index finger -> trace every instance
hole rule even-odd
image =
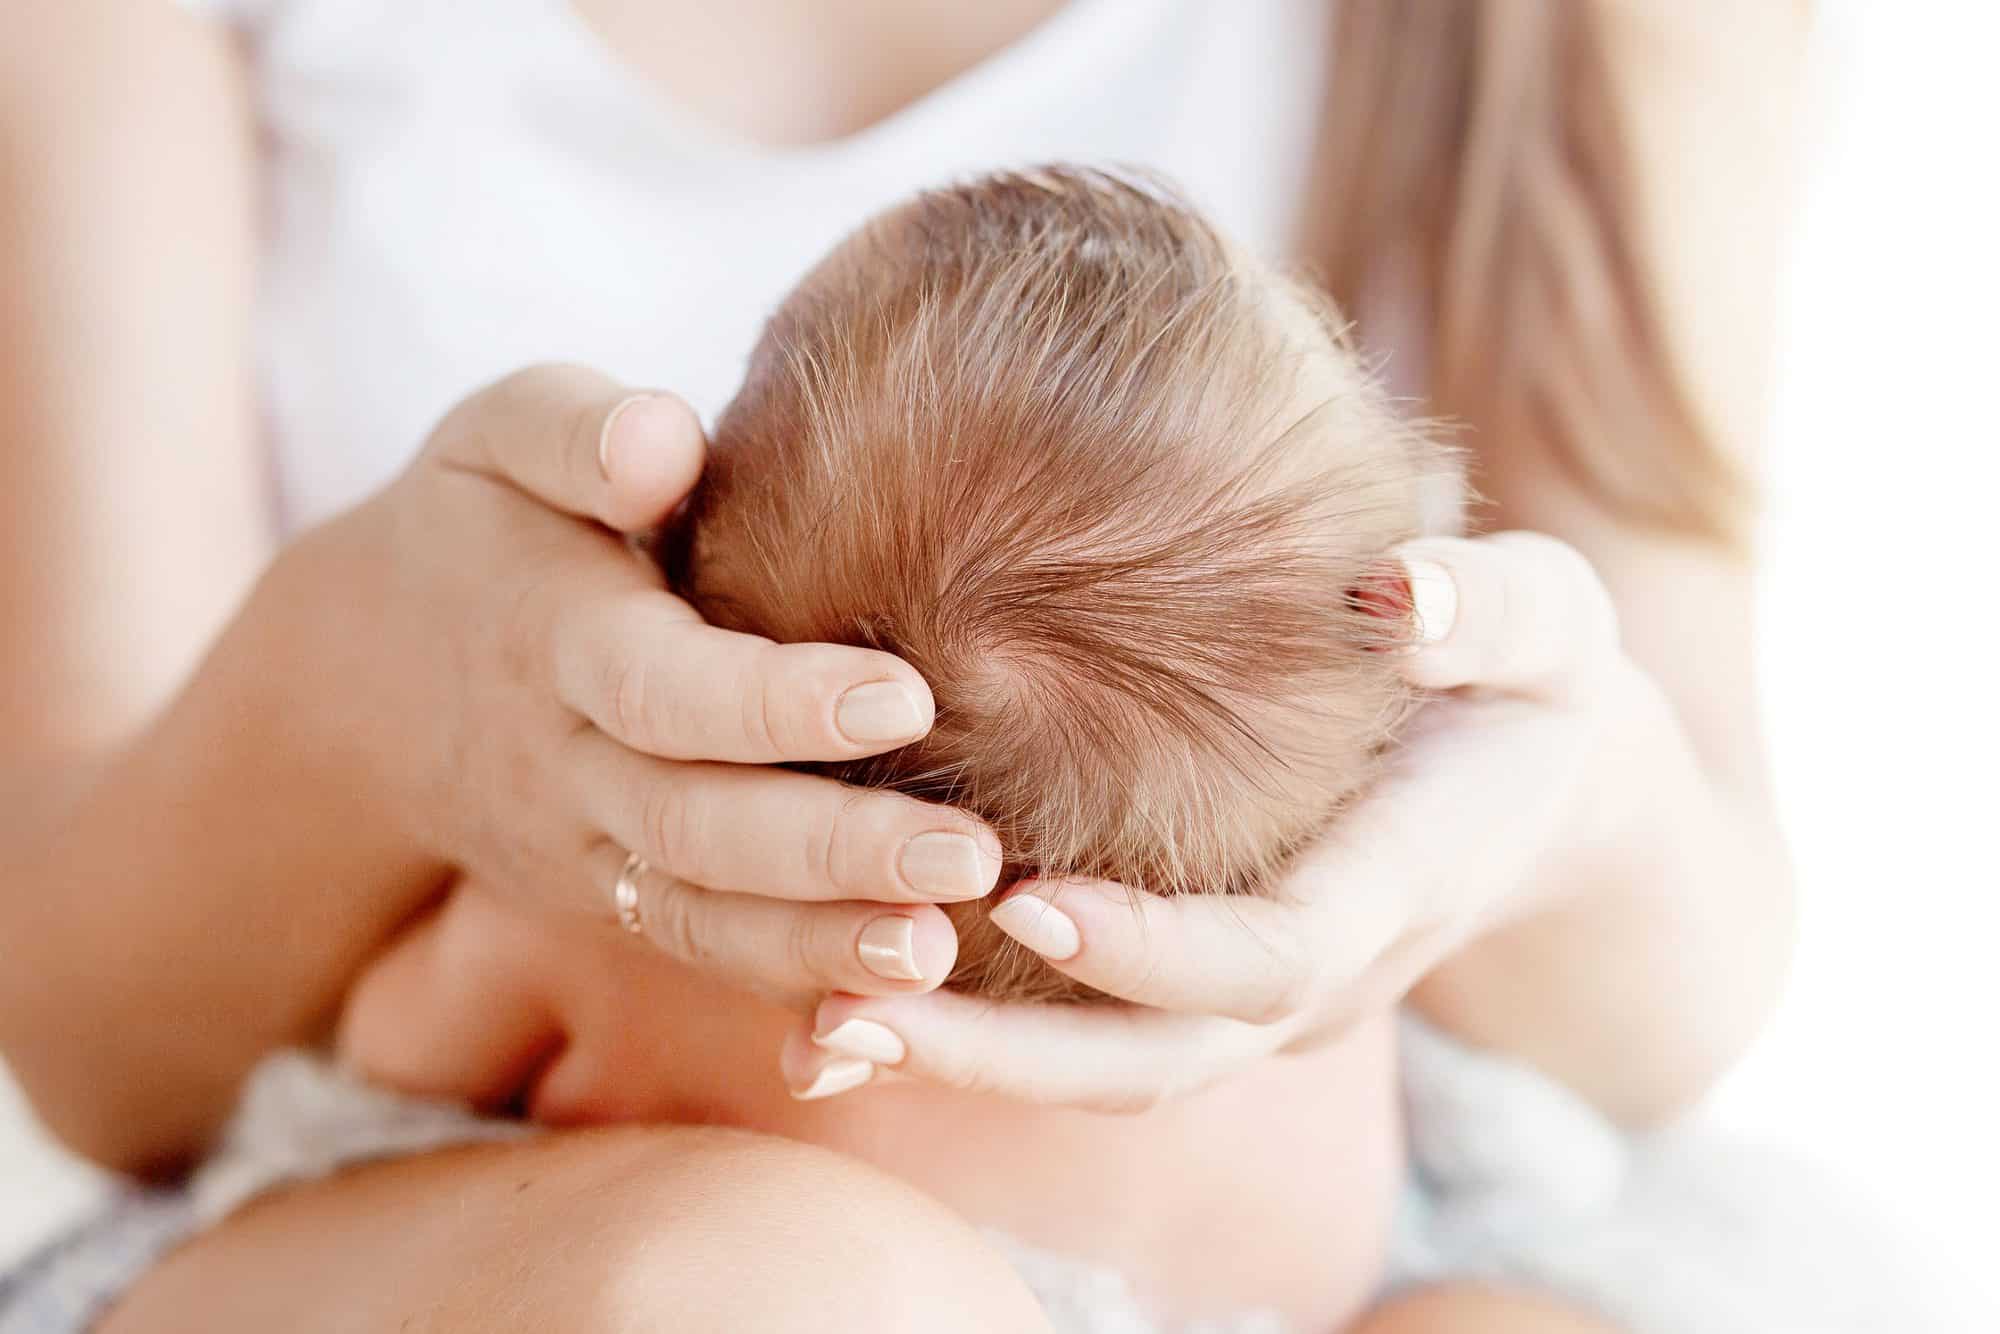
[[[1223,1016],[1251,1024],[1276,1024],[1305,1012],[1319,988],[1358,976],[1403,933],[1409,912],[1394,894],[1368,892],[1366,884],[1348,883],[1305,904],[1249,895],[1194,894],[1165,897],[1105,881],[1048,879],[1017,885],[989,914],[995,924],[1065,974],[1124,1001],[1161,1009]]]
[[[566,704],[625,745],[662,758],[757,763],[845,760],[913,742],[929,730],[936,712],[931,692],[919,674],[900,659],[879,650],[832,644],[779,644],[765,638],[707,625],[681,600],[647,588],[570,603],[559,612],[553,641],[555,689]]]
[[[635,532],[657,523],[694,485],[702,466],[706,442],[692,408],[674,394],[634,390],[585,367],[547,365],[516,372],[473,394],[453,409],[433,432],[430,446],[443,465],[504,483],[558,511],[595,520],[616,531]]]

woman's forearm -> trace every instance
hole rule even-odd
[[[1545,1070],[1627,1124],[1654,1124],[1695,1102],[1748,1046],[1768,1016],[1785,977],[1793,940],[1793,899],[1788,858],[1765,798],[1723,790],[1700,765],[1670,704],[1643,671],[1625,672],[1619,727],[1606,740],[1576,841],[1545,861],[1536,879],[1535,909],[1477,939],[1433,972],[1412,995],[1426,1016],[1482,1047],[1494,1048]]]
[[[360,747],[362,720],[340,717],[321,681],[342,670],[342,647],[298,610],[323,600],[302,586],[317,576],[309,556],[287,558],[270,572],[189,687],[138,738],[91,763],[73,788],[10,821],[0,847],[0,934],[11,956],[0,974],[0,1043],[35,1106],[60,1139],[106,1165],[137,1172],[170,1170],[198,1150],[217,1128],[247,1067],[270,1048],[313,1034],[364,957],[435,888],[439,873],[398,829]]]

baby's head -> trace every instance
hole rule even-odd
[[[820,263],[770,320],[742,389],[717,425],[708,467],[668,559],[679,589],[712,623],[777,639],[865,644],[903,656],[932,686],[937,725],[925,740],[873,759],[823,767],[834,776],[968,808],[997,830],[1012,878],[1037,871],[1106,877],[1161,893],[1260,893],[1361,786],[1414,698],[1384,654],[1408,634],[1394,597],[1374,595],[1389,548],[1420,533],[1452,466],[1445,450],[1395,416],[1341,338],[1336,314],[1319,295],[1256,264],[1160,187],[1109,174],[1055,167],[928,192],[869,223]],[[962,945],[951,984],[980,994],[1082,999],[1090,994],[999,933],[975,903],[953,910]]]

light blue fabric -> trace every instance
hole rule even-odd
[[[1506,1280],[1565,1297],[1635,1334],[1996,1334],[2000,1317],[1972,1309],[1966,1282],[1931,1267],[1839,1183],[1836,1172],[1772,1146],[1738,1142],[1695,1123],[1642,1137],[1625,1136],[1579,1097],[1548,1078],[1472,1050],[1409,1018],[1403,1041],[1413,1191],[1394,1251],[1397,1286],[1449,1278]]]
[[[1822,1170],[1774,1150],[1727,1142],[1696,1127],[1633,1140],[1553,1080],[1473,1051],[1413,1019],[1404,1024],[1402,1049],[1411,1156],[1409,1184],[1391,1255],[1390,1290],[1446,1279],[1500,1279],[1565,1297],[1634,1334],[1995,1334],[2000,1322],[1954,1306],[1955,1288],[1922,1268],[1856,1201],[1842,1197]],[[250,1085],[229,1145],[189,1191],[128,1193],[0,1280],[0,1334],[78,1334],[165,1251],[262,1188],[327,1172],[348,1161],[410,1153],[444,1143],[520,1135],[522,1128],[353,1086],[311,1058],[292,1055],[269,1062]],[[1281,1334],[1282,1326],[1268,1314],[1180,1329],[1152,1320],[1119,1275],[993,1237],[1044,1302],[1059,1334]]]
[[[200,1226],[186,1192],[122,1190],[87,1219],[33,1253],[0,1278],[0,1334],[83,1334],[111,1303],[175,1245]]]

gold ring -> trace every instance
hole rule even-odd
[[[619,924],[635,935],[644,935],[644,925],[641,917],[638,879],[650,871],[648,863],[635,853],[628,856],[614,886],[613,899]]]

